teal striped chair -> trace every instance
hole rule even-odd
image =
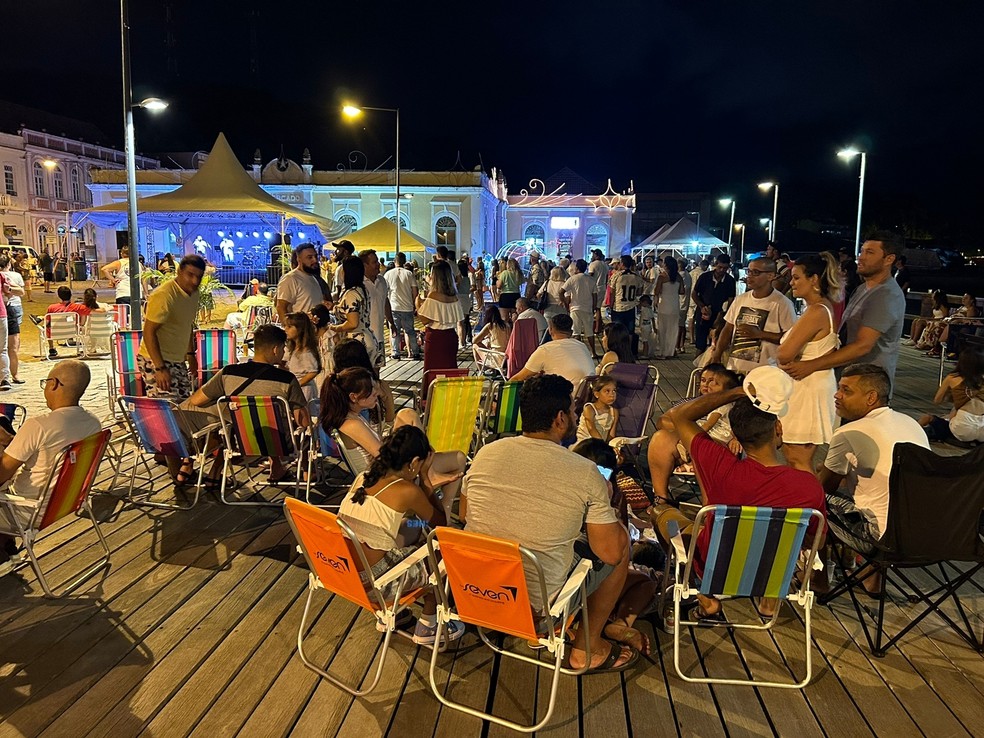
[[[503,382],[499,381],[492,384],[491,390],[487,395],[485,405],[483,409],[483,431],[479,436],[479,444],[484,445],[488,442],[509,435],[516,435],[522,432],[522,423],[520,414],[519,395],[523,382]]]
[[[198,384],[202,386],[225,366],[238,363],[239,359],[237,348],[236,334],[233,330],[217,329],[196,330],[196,348],[199,367],[198,372]]]
[[[674,665],[679,676],[687,682],[794,688],[804,688],[812,679],[811,617],[814,595],[809,586],[810,576],[824,529],[824,520],[821,511],[805,508],[774,508],[717,505],[701,507],[695,520],[689,553],[678,531],[671,531],[676,565],[676,583],[674,587]],[[770,630],[777,621],[783,599],[804,609],[805,635],[805,677],[799,682],[782,682],[693,676],[684,673],[680,666],[680,640],[683,626],[705,626],[735,629]],[[708,620],[694,621],[681,618],[681,601],[698,594],[716,597],[778,598],[780,603],[771,619],[760,618],[753,622],[730,622],[726,620]],[[702,576],[696,581],[693,565],[701,530],[706,527],[711,528]],[[792,592],[790,586],[811,521],[814,525],[812,540],[805,550],[803,582]]]

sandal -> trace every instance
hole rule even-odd
[[[174,478],[175,486],[182,487],[195,484],[197,481],[198,475],[197,471],[193,467],[186,472],[183,468],[178,471]],[[203,478],[203,485],[205,480]]]
[[[756,613],[763,623],[771,621],[775,618],[781,607],[782,601],[778,601],[776,609],[773,613],[766,613],[762,611],[761,606],[763,598],[761,597],[753,596],[749,598]]]
[[[619,644],[628,646],[635,649],[642,655],[648,655],[650,652],[650,643],[646,634],[632,627],[622,623],[608,623],[605,627],[603,633],[607,638]],[[641,649],[626,639],[626,634],[631,632],[639,636],[639,640],[642,645]],[[616,628],[621,629],[619,637],[608,634],[609,628]]]
[[[292,483],[296,483],[297,480],[293,472],[289,470],[285,470],[285,472],[279,477],[275,479],[271,475],[268,479],[268,484]]]
[[[687,619],[692,622],[696,622],[699,626],[701,624],[712,625],[716,623],[725,623],[727,621],[723,613],[723,605],[715,613],[709,613],[697,602],[688,612]]]
[[[623,672],[635,665],[641,655],[632,647],[603,639],[604,641],[609,643],[609,651],[604,661],[596,666],[588,668],[581,676],[586,676],[594,674]],[[570,663],[570,651],[565,655],[563,666],[568,669],[577,670]],[[619,660],[626,652],[630,655],[623,663],[619,664]]]

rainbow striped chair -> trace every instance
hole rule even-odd
[[[817,510],[715,505],[701,508],[695,520],[689,553],[685,548],[679,529],[671,532],[676,565],[676,583],[673,589],[674,611],[674,664],[679,677],[689,682],[792,688],[804,688],[812,679],[811,614],[814,598],[809,581],[824,528],[823,514]],[[799,682],[781,682],[693,676],[684,673],[680,666],[680,642],[682,626],[713,626],[734,629],[769,630],[777,622],[782,599],[800,605],[804,611],[805,633],[805,677]],[[761,616],[756,622],[735,623],[724,620],[687,620],[681,618],[681,601],[698,594],[709,596],[776,598],[781,602],[770,619]],[[693,563],[701,528],[710,525],[710,537],[702,574],[697,585],[692,587]],[[804,576],[798,589],[790,591],[790,583],[801,554],[808,526],[815,525],[810,545],[803,564]]]
[[[14,569],[22,568],[30,564],[34,570],[46,596],[54,598],[62,597],[78,587],[108,565],[110,560],[110,549],[93,512],[88,498],[112,430],[104,430],[64,447],[52,467],[45,490],[38,499],[30,499],[19,496],[14,492],[0,493],[0,532],[21,537],[27,556]],[[51,587],[42,569],[34,548],[40,534],[50,526],[71,513],[77,513],[83,507],[96,532],[105,555],[56,593]]]
[[[117,401],[120,396],[133,397],[143,397],[146,392],[137,357],[142,337],[142,331],[118,331],[111,336],[111,372],[107,379],[110,409],[113,417],[117,417]]]
[[[25,406],[13,403],[0,403],[0,415],[7,417],[13,426],[14,430],[18,430],[23,424],[27,417],[28,412]]]
[[[424,420],[425,430],[433,448],[436,452],[459,451],[467,455],[470,451],[476,430],[484,383],[483,377],[446,377],[438,378],[431,382],[428,393],[427,412]]]
[[[129,437],[136,445],[135,455],[130,473],[128,497],[135,504],[165,509],[180,510],[193,508],[200,496],[207,457],[205,452],[207,438],[210,433],[218,431],[219,422],[212,423],[197,431],[189,428],[183,420],[178,406],[169,399],[125,396],[117,399],[129,431]],[[147,459],[156,455],[179,459],[192,458],[199,472],[194,487],[194,494],[189,504],[157,502],[148,498],[156,492],[153,477],[148,473],[149,487],[134,494],[137,465],[142,459],[146,468],[150,469]],[[167,485],[172,483],[167,476]]]
[[[496,381],[492,386],[491,390],[488,394],[482,413],[482,433],[479,434],[478,443],[480,447],[491,441],[507,435],[515,435],[522,432],[522,424],[520,414],[519,395],[523,382]]]
[[[130,329],[130,305],[123,303],[110,305],[109,313],[113,318],[117,331],[124,331]]]
[[[234,499],[227,496],[227,479],[234,477],[237,467],[244,473],[249,487],[256,493],[258,489],[268,487],[287,492],[293,489],[294,496],[299,496],[303,487],[305,496],[309,502],[314,459],[316,452],[313,428],[300,429],[295,426],[293,415],[287,400],[281,397],[235,396],[220,398],[217,406],[224,439],[222,483],[220,497],[223,503],[246,505],[282,505],[281,501]],[[261,457],[278,457],[284,460],[285,467],[291,472],[284,481],[273,482],[260,478],[258,470],[250,464]]]
[[[218,329],[196,330],[196,348],[199,366],[198,373],[198,383],[201,387],[224,366],[238,363],[236,333],[232,330]]]

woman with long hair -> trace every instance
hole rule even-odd
[[[437,489],[446,478],[431,473],[434,455],[423,432],[412,426],[405,426],[396,430],[381,443],[378,454],[366,470],[359,475],[340,505],[339,516],[343,521],[356,523],[373,579],[380,577],[416,550],[418,546],[404,544],[420,537],[421,522],[434,526],[446,525],[449,516]],[[422,598],[423,611],[416,624],[413,639],[417,644],[433,644],[437,634],[435,594],[429,588]],[[426,561],[420,561],[408,570],[401,592],[428,587],[429,574]],[[463,634],[465,627],[460,621],[451,622],[443,639],[453,642]],[[401,580],[397,579],[380,589],[385,599],[395,598]],[[369,573],[362,571],[362,562],[356,557],[355,564],[365,585],[370,585]]]
[[[605,367],[615,363],[636,363],[631,344],[631,336],[624,324],[611,322],[605,325],[602,331],[602,346],[604,353],[598,366],[598,373],[602,374]]]
[[[334,332],[357,340],[363,343],[374,366],[380,366],[384,359],[384,352],[371,328],[371,310],[370,297],[365,287],[365,266],[360,258],[352,256],[344,259],[341,266],[343,277],[343,290],[335,307],[335,312],[338,323],[332,328]]]
[[[286,369],[296,377],[309,404],[318,400],[318,389],[317,378],[321,370],[321,365],[317,334],[311,319],[307,313],[294,312],[287,315],[284,327],[287,337],[285,360]]]
[[[929,440],[946,441],[953,439],[963,442],[984,442],[984,350],[976,347],[969,347],[960,352],[955,370],[945,377],[934,398],[934,404],[941,404],[948,400],[952,403],[954,409],[945,417],[928,414],[918,420],[926,431]]]
[[[490,305],[485,312],[483,326],[475,337],[473,347],[473,354],[475,362],[482,365],[489,351],[504,353],[508,342],[511,331],[510,326],[503,320],[499,311],[496,307]],[[500,366],[502,361],[489,365],[494,368]]]
[[[920,317],[913,320],[910,330],[910,338],[902,341],[903,345],[915,346],[920,349],[927,350],[933,347],[942,332],[942,320],[950,316],[951,310],[948,295],[943,291],[938,289],[931,292],[932,314],[931,318]],[[935,324],[939,324],[939,328],[934,330],[923,339],[924,330]]]
[[[445,261],[435,261],[431,269],[430,292],[424,297],[418,294],[416,307],[419,320],[425,327],[424,361],[423,372],[435,369],[456,368],[458,345],[456,329],[463,317],[455,286],[451,265]]]
[[[681,306],[680,299],[685,293],[683,282],[680,278],[677,259],[667,255],[663,260],[664,270],[656,280],[653,292],[657,303],[656,309],[657,321],[656,359],[668,359],[675,356],[679,329]]]
[[[828,252],[820,254],[809,254],[796,260],[791,267],[791,288],[794,297],[802,299],[806,304],[806,308],[790,330],[782,336],[777,357],[780,364],[814,359],[836,350],[840,343],[834,320],[834,306],[841,297],[840,271],[837,258]],[[833,368],[812,373],[804,379],[795,381],[788,412],[783,419],[783,452],[789,464],[795,468],[816,474],[812,459],[817,445],[829,443],[837,422],[834,403],[836,381]]]
[[[334,360],[333,355],[335,347],[335,335],[331,329],[331,311],[326,305],[320,304],[315,306],[310,310],[309,315],[316,334],[319,361],[321,369],[315,383],[319,394],[326,375],[334,370]]]
[[[459,325],[459,344],[466,347],[472,340],[472,329],[470,319],[470,314],[472,307],[472,293],[468,258],[464,256],[456,264],[453,270],[455,274],[455,282],[458,298],[462,312],[463,318]]]
[[[560,266],[555,266],[550,271],[548,279],[540,289],[538,296],[540,298],[544,316],[548,322],[554,316],[568,311],[563,297],[563,286],[569,276]]]
[[[977,306],[975,294],[967,292],[961,297],[961,304],[946,321],[946,325],[940,336],[937,352],[932,355],[938,355],[943,343],[948,346],[947,358],[955,359],[959,352],[959,338],[962,334],[959,330],[951,333],[951,325],[957,325],[974,323],[976,318],[980,318],[980,312]]]
[[[343,339],[336,344],[332,355],[333,371],[340,372],[348,368],[358,367],[369,370],[377,384],[379,392],[379,398],[383,404],[385,422],[392,424],[396,414],[394,397],[388,382],[380,378],[378,368],[372,365],[367,352],[363,344],[353,339]]]
[[[472,281],[472,292],[474,293],[477,312],[480,316],[484,313],[486,282],[486,274],[484,261],[481,257],[476,260],[474,270],[471,277]]]
[[[499,298],[498,302],[500,313],[504,321],[511,322],[517,299],[520,297],[520,287],[524,283],[525,278],[516,259],[510,257],[505,264],[505,269],[500,271],[498,276]]]

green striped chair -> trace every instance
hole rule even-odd
[[[523,382],[499,382],[494,383],[487,397],[483,413],[482,431],[478,440],[480,446],[504,436],[520,434],[522,430],[522,423],[520,414],[519,397]]]
[[[237,348],[236,334],[233,330],[217,329],[196,330],[196,346],[198,362],[198,385],[202,386],[225,366],[238,363],[239,359]]]
[[[469,377],[446,377],[435,379],[429,386],[425,426],[426,434],[436,452],[459,451],[467,455],[470,451],[478,420],[484,382],[483,377]]]
[[[814,595],[809,586],[810,575],[824,529],[824,520],[821,511],[805,508],[775,508],[718,505],[702,507],[695,520],[689,553],[678,530],[671,532],[676,564],[676,583],[674,587],[674,665],[679,676],[689,682],[793,688],[804,688],[812,679],[811,617]],[[735,629],[768,630],[777,622],[780,606],[770,619],[760,618],[753,622],[730,622],[726,620],[688,620],[681,618],[681,601],[698,594],[716,597],[774,598],[797,604],[804,609],[805,635],[805,677],[799,682],[784,682],[692,676],[684,673],[680,666],[680,642],[682,626],[705,626]],[[692,584],[694,558],[703,527],[711,527],[702,574],[696,584]],[[798,589],[790,591],[790,585],[810,524],[815,525],[804,563],[805,574]]]

